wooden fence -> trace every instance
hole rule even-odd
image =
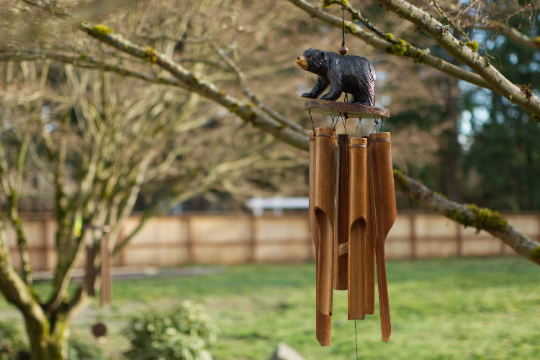
[[[151,266],[155,267],[178,266],[189,264],[233,264],[248,263],[297,262],[313,260],[314,253],[308,230],[308,221],[306,216],[255,217],[244,215],[225,216],[207,215],[173,216],[158,217],[149,221],[124,249],[115,261],[114,266]],[[464,256],[496,256],[513,254],[513,250],[499,240],[484,232],[477,234],[475,228],[465,228],[439,215],[426,213],[399,214],[386,242],[386,254],[388,259],[407,259]],[[56,252],[54,246],[56,226],[54,220],[40,219],[36,220],[26,219],[23,224],[28,239],[31,265],[35,271],[52,270],[56,263]],[[540,214],[506,214],[507,218],[512,225],[535,240],[540,240]],[[16,267],[20,264],[14,233],[10,230],[9,235],[10,251]],[[141,218],[131,217],[123,225],[122,234],[126,234],[138,224]],[[84,255],[77,264],[84,267]]]

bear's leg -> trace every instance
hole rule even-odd
[[[329,92],[321,97],[320,99],[322,100],[326,100],[335,101],[341,96],[342,92],[342,90],[337,86],[331,85]]]
[[[367,105],[370,106],[371,104],[371,103],[368,98],[365,95],[357,93],[358,94],[352,94],[352,97],[349,103],[355,103],[363,105]]]
[[[305,93],[301,95],[302,97],[315,99],[329,86],[330,82],[327,80],[319,76],[315,85],[312,90],[308,93]]]

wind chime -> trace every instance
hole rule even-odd
[[[396,208],[391,153],[390,132],[377,132],[377,125],[390,116],[390,110],[374,106],[374,94],[375,72],[368,59],[358,56],[346,56],[348,50],[345,46],[345,33],[343,24],[343,42],[338,54],[309,48],[296,61],[297,65],[319,76],[312,91],[301,96],[316,99],[330,86],[330,91],[319,99],[305,101],[305,109],[309,111],[313,126],[309,134],[309,228],[315,246],[316,264],[316,338],[322,346],[330,346],[333,290],[348,290],[348,319],[357,321],[375,313],[375,279],[377,279],[382,333],[382,341],[388,342],[391,334],[390,314],[385,261],[385,240],[396,218]],[[347,134],[346,121],[351,118],[358,118],[357,132],[362,119],[375,119],[375,130],[367,136],[356,137]],[[315,127],[311,113],[332,116],[332,127]],[[345,134],[335,135],[336,118],[343,121]],[[336,102],[342,93],[353,96],[348,102]]]

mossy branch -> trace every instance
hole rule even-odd
[[[531,239],[514,228],[499,212],[484,208],[479,207],[474,204],[461,204],[447,199],[428,188],[419,182],[408,177],[398,170],[394,170],[394,179],[396,190],[405,194],[415,201],[429,209],[467,227],[468,226],[475,227],[478,231],[483,230],[498,238],[511,247],[519,254],[525,257],[540,266],[540,243]]]
[[[486,82],[488,83],[490,88],[503,96],[512,102],[537,115],[540,115],[540,99],[534,95],[528,99],[522,92],[521,89],[510,81],[491,65],[487,57],[482,57],[478,52],[474,50],[474,43],[470,46],[463,46],[463,42],[452,35],[449,31],[449,27],[442,24],[429,13],[405,0],[378,0],[378,2],[400,17],[410,22],[423,31],[428,35],[452,56],[463,64],[468,66]]]
[[[363,41],[367,44],[377,49],[386,53],[410,58],[416,63],[421,63],[436,69],[451,76],[491,90],[491,86],[483,79],[479,75],[461,68],[442,59],[429,54],[429,52],[410,45],[400,44],[398,40],[388,34],[384,34],[384,36],[374,35],[365,31],[359,26],[352,22],[346,20],[345,25],[346,31],[350,33],[355,37]],[[342,19],[338,17],[331,15],[303,0],[287,0],[310,15],[328,24],[341,29],[342,25]]]

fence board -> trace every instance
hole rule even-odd
[[[189,263],[200,264],[237,264],[249,262],[269,263],[313,260],[314,252],[309,233],[307,216],[262,217],[258,218],[243,215],[233,216],[190,215],[157,217],[149,221],[124,249],[119,259],[115,262],[115,266],[181,266]],[[486,232],[477,233],[474,227],[464,228],[439,215],[426,213],[399,214],[386,242],[386,254],[389,259],[428,258],[435,257],[516,255],[512,249]],[[31,263],[34,271],[51,270],[55,268],[57,256],[54,248],[56,227],[54,220],[28,219],[23,221],[29,244]],[[508,214],[509,222],[533,239],[540,239],[540,214]],[[14,265],[19,269],[20,263],[14,231],[8,226],[8,242]],[[140,218],[132,217],[125,221],[121,230],[120,243],[139,224]],[[78,263],[78,267],[84,266],[84,255]]]

